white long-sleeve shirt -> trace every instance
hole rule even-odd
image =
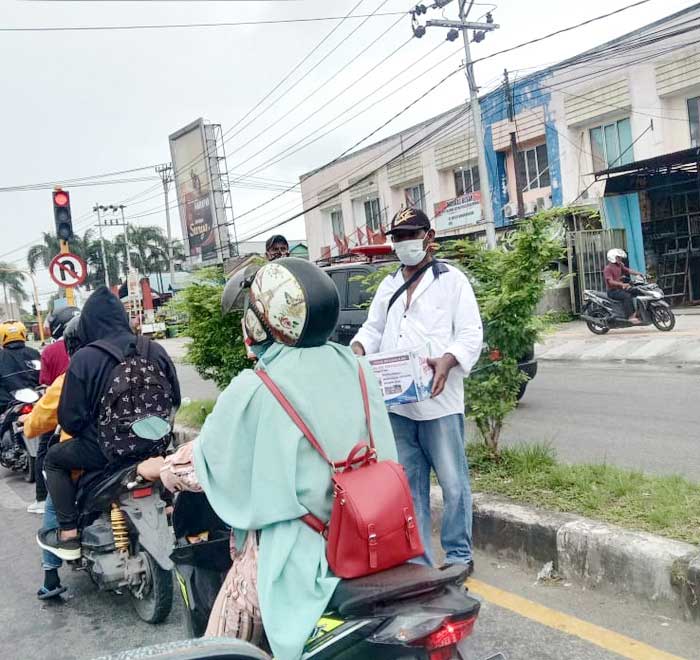
[[[428,269],[419,282],[412,296],[410,307],[407,308],[407,291],[403,293],[387,313],[389,300],[405,281],[401,271],[386,277],[379,287],[369,309],[368,318],[352,341],[360,343],[367,354],[420,347],[429,344],[431,357],[440,357],[449,352],[456,358],[458,365],[450,371],[443,393],[437,397],[417,403],[391,407],[391,412],[418,421],[429,420],[464,412],[464,381],[482,351],[483,332],[479,309],[471,286],[465,275],[453,266],[440,262],[438,266],[439,274],[436,278],[433,269]]]

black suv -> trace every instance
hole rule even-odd
[[[340,311],[338,323],[330,340],[347,346],[367,318],[367,310],[362,306],[370,301],[372,296],[364,289],[363,282],[354,278],[363,276],[376,271],[378,266],[386,265],[386,262],[366,263],[354,263],[350,262],[325,267],[324,271],[329,275],[338,289],[340,300]],[[519,362],[520,369],[532,380],[536,375],[538,366],[535,356],[534,345]],[[524,383],[521,387],[518,399],[523,397],[528,383]],[[399,267],[398,262],[389,262],[394,263]]]

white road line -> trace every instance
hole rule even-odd
[[[20,510],[21,509],[26,509],[28,504],[5,482],[4,478],[0,477],[0,507],[8,509]]]

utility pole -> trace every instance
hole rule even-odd
[[[481,199],[487,244],[491,248],[496,248],[496,236],[489,178],[486,160],[480,105],[478,95],[478,87],[475,80],[470,49],[470,30],[474,33],[473,38],[476,43],[483,41],[487,32],[493,31],[501,26],[494,23],[490,11],[486,15],[486,23],[468,22],[465,7],[468,0],[459,0],[459,21],[445,20],[428,20],[424,26],[418,24],[416,16],[427,13],[427,8],[423,5],[419,4],[411,11],[413,32],[418,39],[426,33],[426,27],[440,27],[449,28],[447,35],[447,41],[455,41],[461,32],[463,37],[465,54],[465,72],[469,88],[470,108],[472,113],[478,161],[478,167],[481,186]],[[435,0],[430,9],[441,9],[450,4],[452,0]]]
[[[109,290],[110,285],[107,256],[106,257],[105,245],[103,235],[103,228],[100,213],[101,207],[96,203],[92,210],[97,214],[97,218],[99,231],[100,248],[101,248],[104,277],[105,285]]]
[[[515,172],[516,198],[517,204],[518,218],[524,218],[524,206],[523,191],[527,186],[527,182],[523,182],[519,165],[519,153],[517,141],[517,134],[515,128],[515,117],[514,96],[510,84],[508,71],[504,68],[504,90],[508,105],[508,117],[511,124],[510,140]]]
[[[120,210],[121,214],[122,223],[124,231],[125,246],[126,250],[127,261],[128,271],[131,272],[132,268],[131,258],[130,253],[130,247],[128,237],[128,226],[126,222],[124,213],[125,205],[122,204],[117,207],[113,207],[116,213],[117,208]]]
[[[172,167],[169,163],[156,166],[156,171],[161,177],[163,185],[165,204],[168,251],[169,268],[170,278],[170,284],[173,294],[175,290],[174,263],[173,247],[169,203],[169,183],[173,181],[172,172]]]

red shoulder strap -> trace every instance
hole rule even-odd
[[[285,411],[314,448],[331,467],[335,467],[333,463],[329,458],[309,428],[265,370],[259,368],[255,373],[257,374]]]
[[[362,366],[358,362],[359,372],[359,377],[365,415],[369,438],[370,447],[375,450],[375,446],[371,423],[371,419],[369,399],[366,380]]]

